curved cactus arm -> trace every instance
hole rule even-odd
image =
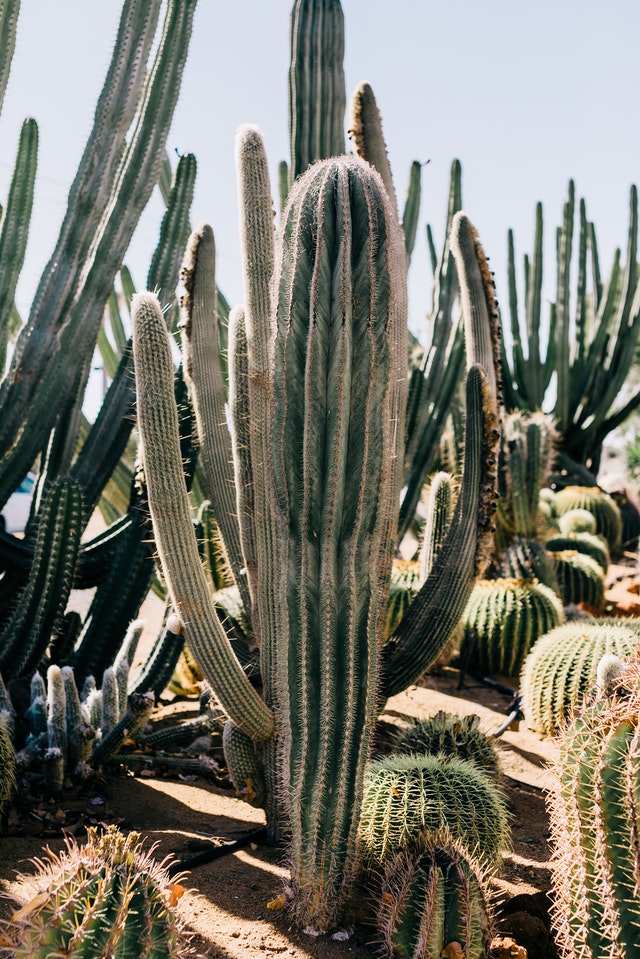
[[[0,0],[0,47],[2,54],[0,61],[0,110],[3,102],[10,71],[16,40],[17,24],[20,8],[20,0]]]
[[[461,618],[475,580],[482,573],[490,557],[495,504],[497,421],[496,406],[486,377],[481,367],[473,366],[467,375],[464,467],[460,492],[449,530],[429,575],[394,634],[382,649],[380,696],[384,700],[402,691],[415,682],[438,657]]]
[[[451,523],[453,510],[453,485],[451,476],[445,472],[438,472],[432,479],[430,484],[426,523],[423,541],[420,552],[420,581],[424,583],[433,567],[434,563],[445,539]]]
[[[230,719],[253,738],[266,739],[274,734],[274,720],[271,711],[254,690],[233,653],[213,606],[206,578],[200,561],[182,467],[178,430],[178,418],[173,392],[173,365],[168,334],[157,299],[151,293],[136,294],[133,301],[134,349],[138,402],[138,413],[146,481],[156,542],[168,587],[191,651]]]
[[[219,359],[215,274],[215,248],[213,230],[205,223],[191,235],[182,267],[183,294],[181,306],[181,324],[185,378],[189,386],[195,414],[200,447],[199,454],[206,490],[224,546],[224,551],[248,612],[251,607],[236,507],[236,493],[233,470],[233,451],[225,411],[227,391]]]
[[[38,128],[34,119],[27,119],[23,124],[7,202],[2,215],[0,237],[0,371],[4,368],[6,349],[12,326],[12,312],[16,286],[24,260],[33,200],[38,148]]]
[[[292,184],[314,161],[343,154],[345,149],[344,124],[346,101],[343,61],[344,55],[344,17],[339,0],[294,0],[290,18],[289,121],[291,156],[289,179]]]

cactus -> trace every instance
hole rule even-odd
[[[469,855],[466,850],[443,831],[422,839],[414,849],[400,853],[387,864],[382,882],[380,901],[376,916],[376,925],[386,956],[396,959],[428,959],[453,954],[450,950],[454,944],[458,945],[458,954],[468,959],[484,959],[491,937],[491,925],[487,871]]]
[[[604,538],[590,533],[579,533],[553,536],[545,541],[545,547],[547,551],[553,554],[572,550],[587,555],[597,562],[604,575],[607,571],[610,563],[610,556],[608,547]]]
[[[554,850],[553,884],[555,895],[553,917],[557,941],[563,956],[593,958],[604,956],[636,957],[639,953],[637,931],[640,909],[637,880],[639,870],[637,788],[639,770],[638,701],[639,680],[638,661],[634,659],[614,685],[613,695],[600,697],[565,729],[560,740],[560,752],[555,768],[557,779],[551,803],[551,827]]]
[[[424,833],[432,834],[444,828],[487,867],[495,866],[508,842],[508,818],[504,799],[490,778],[471,762],[461,759],[439,756],[409,754],[389,757],[370,763],[367,774],[358,837],[365,863],[371,868],[378,868],[403,849],[412,848]]]
[[[598,475],[602,446],[607,435],[627,418],[640,402],[640,393],[636,391],[623,405],[613,408],[631,369],[640,330],[640,289],[638,285],[637,252],[638,205],[636,186],[631,186],[627,257],[625,268],[620,268],[620,252],[616,252],[608,283],[602,284],[594,224],[588,221],[584,201],[580,201],[576,293],[571,295],[571,273],[575,210],[575,186],[571,180],[561,226],[557,232],[557,295],[550,308],[548,338],[543,345],[542,290],[542,265],[543,231],[541,204],[536,209],[535,249],[532,259],[525,258],[526,301],[524,319],[519,314],[513,234],[509,232],[509,307],[513,345],[511,363],[503,349],[506,407],[534,410],[542,408],[552,377],[556,373],[557,391],[552,411],[560,437],[555,468],[569,472]]]
[[[460,650],[463,661],[470,667],[485,672],[516,676],[528,652],[541,636],[563,621],[562,606],[556,594],[550,589],[534,580],[501,579],[478,581],[474,587],[462,621],[463,632]]]
[[[53,955],[105,957],[115,956],[178,957],[186,954],[181,925],[173,907],[184,889],[171,878],[165,864],[158,862],[141,847],[139,834],[132,832],[126,836],[114,826],[108,826],[102,834],[90,826],[87,842],[81,846],[71,839],[67,839],[67,848],[57,856],[50,852],[46,860],[36,860],[37,874],[22,879],[37,883],[37,896],[15,915],[4,931],[16,959],[44,959]]]
[[[594,532],[605,538],[612,553],[620,550],[621,542],[621,519],[619,507],[612,498],[597,487],[584,487],[568,486],[556,493],[555,500],[556,509],[560,517],[569,511],[580,509],[587,510],[596,518],[596,527]]]
[[[515,538],[499,556],[498,568],[501,576],[505,578],[522,579],[534,579],[548,587],[558,594],[560,590],[554,561],[547,548],[535,540]]]
[[[0,714],[0,824],[4,820],[7,807],[12,797],[16,784],[16,760],[11,731],[11,716],[5,711],[1,709]]]
[[[590,556],[575,549],[569,549],[550,553],[554,561],[560,592],[564,605],[585,603],[592,611],[599,612],[603,611],[605,600],[605,591],[604,574],[602,568],[598,562]]]
[[[553,735],[567,723],[595,688],[598,664],[604,656],[612,655],[628,660],[638,649],[640,632],[631,620],[611,617],[596,620],[578,621],[559,626],[540,638],[524,662],[520,677],[523,711],[528,725],[541,735]]]
[[[397,736],[394,752],[402,754],[409,752],[448,756],[469,761],[488,774],[495,775],[499,772],[499,754],[494,740],[480,728],[478,715],[463,716],[439,711],[435,715],[415,721]]]

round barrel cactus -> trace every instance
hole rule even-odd
[[[408,727],[402,730],[397,739],[395,748],[397,753],[422,753],[447,756],[470,761],[482,770],[491,775],[497,774],[499,770],[499,755],[495,740],[480,728],[480,721],[478,716],[474,714],[463,716],[440,710],[435,715],[416,720]]]
[[[505,578],[496,580],[480,580],[474,587],[462,620],[461,657],[469,668],[491,673],[499,673],[509,676],[517,675],[527,654],[539,637],[563,621],[562,605],[555,592],[537,581]]]
[[[371,868],[378,868],[403,849],[411,848],[425,832],[432,833],[445,828],[487,866],[494,866],[507,844],[508,822],[505,803],[499,790],[489,777],[469,761],[430,755],[407,754],[390,756],[374,762],[368,767],[358,836],[360,848],[366,862]]]
[[[32,902],[14,916],[5,932],[11,942],[13,959],[49,959],[53,956],[111,959],[115,956],[139,959],[167,959],[187,955],[180,924],[173,907],[183,890],[179,883],[171,880],[167,869],[141,848],[138,834],[133,832],[126,836],[114,826],[109,826],[101,836],[96,829],[89,828],[87,844],[80,846],[70,839],[65,850],[58,856],[50,853],[47,862],[38,862],[39,872],[29,882],[35,881],[39,890]]]
[[[596,521],[596,533],[605,537],[613,554],[620,549],[622,524],[619,507],[611,497],[598,487],[567,486],[555,494],[555,506],[560,517],[571,510],[581,509],[592,513]]]
[[[517,579],[534,579],[558,593],[559,589],[554,562],[544,546],[535,540],[515,538],[499,556],[499,568],[502,577]]]
[[[607,544],[603,537],[587,532],[576,532],[553,536],[547,540],[545,544],[546,550],[553,553],[573,550],[588,556],[595,560],[605,575],[609,566],[610,556]]]
[[[455,842],[446,832],[430,837],[424,837],[415,850],[401,852],[390,861],[384,873],[377,917],[379,935],[387,955],[396,959],[428,959],[452,954],[447,949],[457,942],[465,959],[483,959],[487,953],[491,927],[486,872],[459,843]]]
[[[564,605],[585,604],[597,612],[601,612],[604,608],[605,598],[605,589],[604,574],[602,568],[595,559],[575,549],[570,549],[551,553],[555,563],[560,592]]]
[[[524,662],[520,679],[523,712],[528,726],[543,735],[552,735],[566,723],[574,713],[595,690],[598,664],[605,655],[614,655],[626,661],[636,652],[640,643],[640,629],[632,620],[612,617],[593,620],[580,620],[559,626],[540,638]]]
[[[640,817],[638,799],[640,776],[640,738],[638,724],[640,713],[640,668],[636,658],[617,679],[612,693],[596,700],[563,732],[556,769],[556,785],[551,804],[551,831],[554,850],[553,887],[553,918],[560,954],[567,957],[636,959],[640,954],[640,897],[638,893],[638,877],[640,873]]]

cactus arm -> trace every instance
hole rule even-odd
[[[165,315],[169,329],[173,331],[177,326],[179,311],[176,295],[176,288],[179,277],[181,260],[189,237],[190,229],[189,215],[196,179],[196,157],[192,154],[185,154],[180,157],[167,201],[167,207],[162,221],[159,240],[154,251],[147,278],[147,289],[155,291],[165,308]]]
[[[34,192],[34,185],[37,163],[38,139],[38,128],[34,119],[27,119],[23,124],[7,202],[1,219],[0,246],[0,369],[4,369],[4,361],[6,346],[11,330],[12,310],[17,282],[24,260]]]
[[[588,336],[589,332],[588,321],[587,276],[588,224],[586,213],[586,205],[582,198],[579,205],[579,226],[578,270],[576,304],[576,344],[573,352],[574,358],[574,368],[581,374],[588,347]],[[572,398],[572,403],[576,402]]]
[[[574,181],[570,181],[568,199],[564,207],[563,226],[557,231],[557,265],[556,326],[556,349],[557,393],[555,412],[560,431],[564,432],[569,426],[571,421],[570,398],[570,338],[571,334],[570,311],[570,274],[575,198]]]
[[[402,217],[402,225],[405,241],[405,250],[407,262],[407,266],[409,265],[415,244],[419,215],[421,195],[421,180],[422,164],[418,161],[413,161],[411,167],[408,187]]]
[[[459,497],[448,532],[430,574],[413,601],[396,632],[383,648],[381,694],[386,699],[402,691],[415,682],[436,659],[448,641],[464,610],[475,578],[485,566],[489,555],[487,536],[495,506],[493,491],[495,480],[495,448],[497,417],[481,367],[472,367],[467,377],[464,469]]]
[[[536,225],[534,245],[534,251],[531,264],[531,273],[526,306],[527,332],[529,343],[529,362],[531,385],[531,391],[530,402],[534,403],[536,408],[541,407],[544,397],[544,386],[541,375],[540,350],[540,337],[541,299],[543,272],[543,256],[542,252],[543,238],[542,207],[539,203],[536,209]]]
[[[1,0],[0,5],[0,47],[2,54],[0,61],[0,110],[3,103],[15,46],[16,38],[17,24],[20,8],[20,0]]]
[[[371,164],[381,176],[394,210],[397,215],[398,205],[386,145],[383,134],[381,117],[372,88],[368,83],[361,83],[356,90],[352,100],[351,111],[351,125],[350,134],[353,140],[356,154]]]
[[[200,562],[182,468],[178,429],[178,419],[172,387],[174,373],[167,330],[156,298],[151,294],[138,294],[133,300],[134,344],[139,422],[149,503],[158,550],[174,605],[184,628],[187,642],[200,667],[232,721],[254,738],[267,739],[274,733],[273,714],[252,687],[233,653],[212,604],[205,575]]]
[[[430,485],[428,506],[424,537],[420,553],[420,580],[424,583],[433,567],[434,563],[445,539],[451,523],[453,508],[453,494],[452,481],[450,475],[444,472],[438,472],[433,478]]]
[[[343,61],[344,55],[344,17],[339,0],[294,0],[290,18],[289,121],[291,160],[289,174],[290,184],[315,161],[345,153],[344,120],[346,101]]]
[[[215,249],[213,232],[210,226],[203,225],[191,235],[183,263],[182,274],[184,291],[181,307],[181,322],[184,369],[194,408],[200,447],[199,456],[207,492],[224,546],[224,552],[243,597],[247,610],[251,608],[236,512],[236,497],[233,472],[233,452],[225,412],[227,392],[219,360],[215,275]]]
[[[283,160],[279,162],[278,173],[278,179],[280,212],[281,216],[285,208],[289,190],[289,168],[287,162]]]

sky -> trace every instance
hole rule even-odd
[[[425,161],[419,235],[410,274],[410,327],[423,335],[431,300],[432,278],[425,238],[425,223],[432,223],[438,247],[443,242],[450,164],[457,157],[463,165],[463,206],[477,229],[496,276],[498,298],[506,310],[506,229],[514,228],[518,259],[532,247],[536,200],[543,201],[545,217],[545,294],[553,297],[555,278],[554,234],[571,177],[598,231],[603,272],[608,272],[616,245],[626,247],[629,187],[640,179],[640,126],[638,116],[637,40],[640,33],[640,5],[634,0],[482,0],[393,0],[343,0],[346,38],[345,68],[348,100],[359,81],[368,80],[377,96],[398,196],[404,198],[411,160]],[[276,195],[278,161],[288,157],[287,92],[290,0],[198,0],[189,55],[168,144],[171,154],[193,152],[199,165],[191,222],[210,221],[216,234],[218,284],[232,304],[243,301],[234,160],[235,132],[242,123],[257,123],[265,137]],[[52,250],[64,212],[67,194],[92,124],[93,113],[111,55],[121,7],[119,0],[23,0],[14,62],[0,122],[0,203],[6,195],[21,123],[26,116],[35,116],[40,128],[39,167],[27,258],[18,289],[17,304],[26,315],[38,278]],[[144,215],[126,260],[142,289],[164,209],[156,193]]]

